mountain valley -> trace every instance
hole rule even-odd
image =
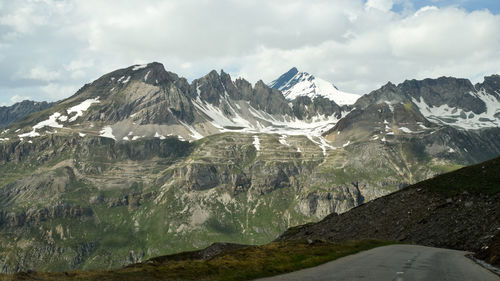
[[[293,83],[300,84],[293,92],[300,92],[311,75],[292,69],[270,87],[261,81],[253,85],[241,78],[234,80],[226,73],[214,71],[190,83],[156,62],[113,71],[84,86],[71,97],[19,119],[0,130],[0,270],[5,273],[30,270],[45,271],[64,271],[72,269],[109,269],[143,261],[156,256],[203,248],[215,242],[263,244],[273,240],[290,227],[334,217],[360,205],[436,175],[500,156],[500,76],[494,74],[475,86],[465,79],[447,78],[406,81],[399,85],[388,84],[358,99],[349,94],[336,101],[335,90],[324,96],[305,91],[302,95],[285,96],[279,91],[293,90]],[[487,207],[488,200],[473,205]],[[293,79],[298,75],[307,79]]]

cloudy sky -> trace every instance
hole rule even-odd
[[[446,76],[465,77],[479,83],[483,76],[500,72],[500,1],[496,0],[215,0],[139,0],[135,1],[69,0],[0,0],[0,106],[27,99],[55,101],[70,96],[85,83],[89,82],[110,71],[138,63],[157,61],[163,63],[165,68],[191,80],[202,76],[213,69],[223,69],[235,78],[240,76],[254,82],[261,79],[268,83],[293,66],[330,81],[342,90],[364,95],[389,81],[399,83],[406,79]]]

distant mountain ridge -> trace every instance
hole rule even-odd
[[[16,103],[10,106],[4,106],[0,107],[0,128],[3,128],[35,112],[41,111],[51,107],[54,103],[49,103],[44,101],[42,102],[38,102],[27,100],[20,102]]]
[[[348,93],[341,91],[333,84],[322,79],[314,77],[314,76],[306,72],[301,72],[295,67],[294,67],[269,84],[270,87],[281,91],[289,101],[301,96],[306,96],[312,99],[319,97],[327,98],[335,102],[339,105],[353,105],[360,96],[358,95]]]

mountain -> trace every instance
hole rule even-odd
[[[289,101],[281,93],[260,81],[253,85],[243,79],[233,80],[227,73],[214,71],[190,83],[157,63],[131,66],[111,72],[84,86],[71,97],[8,126],[0,135],[0,271],[91,269],[114,268],[155,256],[202,248],[219,241],[249,244],[262,244],[272,240],[289,227],[319,220],[332,213],[342,213],[359,205],[430,177],[500,155],[500,128],[494,126],[475,129],[461,128],[429,118],[402,92],[401,102],[395,102],[392,87],[379,89],[363,97],[353,106],[340,105],[326,98],[301,96]],[[463,93],[436,78],[434,84],[444,84],[436,88],[424,81],[415,82],[422,92],[433,90],[449,105]],[[499,89],[494,76],[492,82],[484,83],[484,95],[499,100],[495,94]],[[363,99],[375,99],[373,103],[362,105]]]
[[[476,163],[500,154],[498,149],[500,144],[497,140],[499,135],[500,109],[500,97],[497,90],[493,90],[500,82],[500,75],[485,77],[485,82],[472,85],[469,80],[449,77],[442,77],[437,79],[409,80],[397,85],[390,83],[362,97],[353,105],[355,109],[323,135],[334,146],[355,141],[362,142],[390,142],[397,143],[402,139],[415,145],[425,146],[425,151],[433,155],[442,155],[449,159],[466,158],[469,163]],[[410,159],[408,166],[412,165],[415,161]]]
[[[498,172],[500,168],[500,157],[495,159],[432,178],[362,205],[342,214],[332,214],[326,217],[321,222],[290,228],[276,240],[285,241],[307,239],[320,239],[330,241],[339,241],[366,238],[374,238],[389,241],[401,241],[414,244],[463,250],[474,252],[483,250],[496,243],[500,234],[500,176]],[[490,253],[492,258],[499,255],[497,253]],[[498,263],[498,257],[494,262]]]
[[[484,78],[484,82],[473,85],[468,79],[459,79],[451,77],[443,77],[436,79],[425,79],[421,81],[413,80],[408,80],[397,86],[391,83],[389,83],[381,88],[359,99],[354,106],[363,109],[372,104],[378,104],[384,101],[389,104],[400,103],[408,103],[415,107],[430,121],[440,124],[449,125],[456,128],[463,129],[475,129],[496,127],[500,127],[500,94],[498,88],[500,81],[500,75],[492,75]]]
[[[215,243],[204,249],[157,257],[116,270],[63,272],[57,273],[30,272],[4,276],[4,280],[158,280],[159,276],[164,280],[252,280],[256,278],[276,275],[318,265],[348,255],[397,242],[449,248],[476,252],[475,256],[495,265],[499,264],[500,210],[500,173],[500,157],[426,180],[352,209],[342,214],[332,214],[319,222],[290,228],[277,239],[267,244],[257,246],[226,243]]]
[[[301,96],[307,96],[313,100],[317,97],[322,97],[333,101],[339,105],[350,105],[355,103],[360,96],[341,91],[333,84],[322,79],[314,77],[314,76],[306,72],[299,72],[297,68],[294,67],[269,84],[271,88],[281,91],[289,101]]]
[[[302,99],[290,104],[284,98],[279,91],[271,89],[259,80],[254,86],[242,79],[232,80],[227,73],[213,71],[189,84],[186,79],[180,78],[175,74],[164,70],[163,65],[156,63],[146,65],[134,66],[112,72],[83,87],[73,96],[61,102],[43,117],[35,116],[15,128],[22,131],[16,136],[25,137],[42,135],[53,128],[62,128],[66,131],[71,130],[84,134],[109,136],[119,141],[144,137],[162,137],[174,135],[186,140],[196,140],[209,135],[224,132],[269,133],[283,133],[299,135],[308,135],[320,142],[322,133],[327,125],[335,122],[347,113],[343,109],[331,101],[314,102],[314,111],[304,109],[313,103],[308,99]],[[92,126],[105,123],[110,126]],[[102,135],[101,131],[110,132]]]
[[[21,102],[14,104],[10,106],[4,106],[0,107],[0,128],[3,128],[35,112],[41,111],[50,107],[55,103],[39,102],[26,100]]]

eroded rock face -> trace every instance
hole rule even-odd
[[[302,96],[297,98],[292,101],[292,106],[295,117],[296,116],[300,119],[309,119],[319,115],[329,116],[333,115],[339,119],[342,117],[342,111],[345,110],[346,111],[350,109],[350,106],[342,108],[334,102],[326,98],[321,97],[317,97],[312,100],[306,96]]]
[[[78,206],[74,206],[70,204],[66,204],[64,205],[56,205],[39,209],[30,209],[27,211],[19,213],[9,212],[11,213],[0,212],[0,226],[7,228],[33,227],[45,221],[49,221],[59,219],[78,219],[89,218],[93,216],[93,212],[91,208]]]

